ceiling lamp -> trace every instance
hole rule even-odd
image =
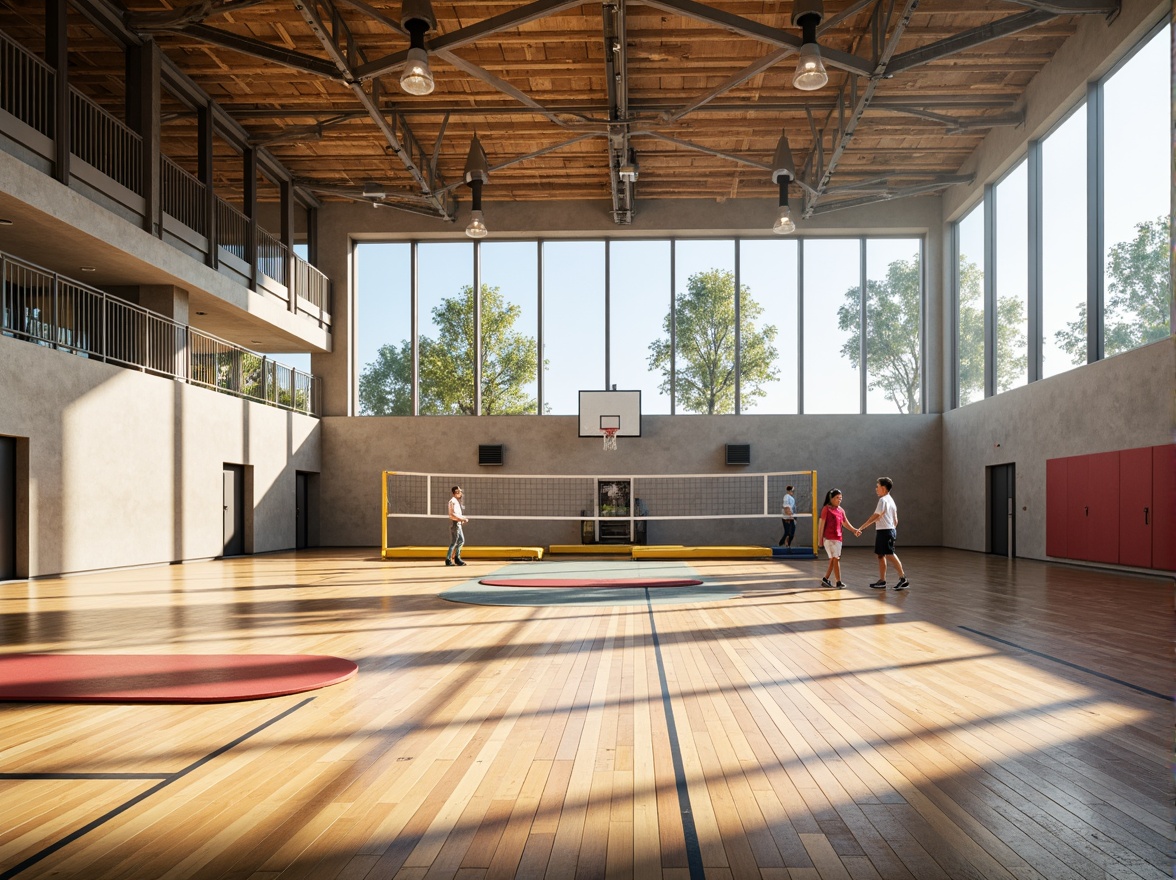
[[[793,78],[793,86],[800,90],[811,91],[819,89],[828,83],[828,75],[821,60],[820,50],[816,40],[816,29],[823,18],[823,0],[796,0],[793,7],[792,24],[802,28],[802,45],[799,52],[797,68]]]
[[[402,11],[402,26],[408,31],[410,38],[410,47],[400,81],[401,88],[409,94],[421,96],[430,94],[434,89],[434,82],[430,67],[424,41],[425,35],[436,28],[436,20],[432,10],[430,0],[404,0]]]
[[[790,147],[787,140],[786,133],[782,133],[773,158],[772,167],[772,181],[779,185],[779,204],[776,221],[773,226],[773,232],[780,235],[792,234],[796,228],[792,218],[788,202],[788,187],[790,182],[795,179],[795,166]]]
[[[468,236],[475,239],[485,238],[489,233],[484,221],[481,201],[482,185],[488,181],[489,171],[486,155],[475,133],[471,142],[464,171],[464,182],[470,186],[472,192],[471,215],[470,221],[465,231]]]
[[[621,180],[632,183],[638,179],[639,173],[639,165],[634,151],[630,150],[627,159],[618,167],[618,175]]]

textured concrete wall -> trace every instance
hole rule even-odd
[[[987,548],[987,467],[1014,463],[1016,480],[1016,553],[1023,557],[1045,559],[1045,461],[1052,458],[1170,443],[1173,438],[1173,381],[1176,376],[1176,342],[1170,339],[1025,386],[943,415],[943,541],[946,546],[982,551]]]
[[[96,362],[0,336],[0,434],[27,438],[29,490],[28,573],[33,576],[217,556],[223,551],[222,470],[224,462],[252,466],[253,500],[252,544],[255,552],[291,548],[295,542],[295,470],[320,471],[320,424],[317,420],[178,382]]]
[[[579,438],[575,416],[324,418],[323,426],[322,531],[324,545],[379,545],[382,470],[469,474],[583,474],[605,476],[669,473],[741,473],[780,470],[817,469],[820,494],[836,484],[846,495],[845,506],[853,522],[864,521],[876,503],[873,487],[877,476],[887,475],[896,481],[895,494],[900,510],[900,542],[906,545],[938,545],[941,541],[940,473],[941,433],[939,416],[645,416],[641,438],[620,438],[616,453],[604,453],[600,439]],[[758,522],[650,523],[649,541],[656,543],[717,544],[771,544],[781,537],[778,519]],[[579,543],[579,523],[478,523],[474,504],[467,536],[470,543]],[[441,544],[448,538],[445,521],[402,521],[398,525],[393,544]],[[477,445],[483,443],[504,444],[505,467],[478,468]],[[724,462],[726,443],[751,443],[751,468],[728,467]],[[872,534],[848,541],[850,545],[872,543]]]

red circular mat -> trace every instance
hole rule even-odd
[[[325,687],[355,676],[359,668],[354,662],[336,657],[309,655],[137,655],[17,654],[0,656],[0,700],[12,702],[112,703],[208,703],[237,701],[279,696]]]
[[[479,580],[480,584],[491,586],[537,588],[652,588],[695,586],[702,585],[703,581],[697,579],[681,578],[618,578],[614,579],[582,578],[549,579],[545,578],[486,578]]]

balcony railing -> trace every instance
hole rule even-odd
[[[82,356],[213,389],[309,415],[318,415],[318,384],[315,377],[228,342],[0,252],[0,333]]]
[[[292,303],[291,308],[311,317],[322,326],[330,326],[330,282],[324,275],[294,254],[292,278],[288,246],[261,229],[253,236],[254,223],[243,213],[217,197],[212,203],[216,224],[209,215],[207,186],[167,157],[161,155],[160,209],[168,219],[163,239],[200,260],[202,253],[215,265],[217,248],[247,263],[255,260],[257,270],[287,290],[283,291],[269,283],[257,286]],[[70,152],[99,173],[84,172],[86,182],[130,211],[143,213],[143,142],[139,135],[92,100],[70,88]],[[52,68],[4,34],[0,32],[0,110],[21,123],[9,135],[50,162],[54,159],[56,75]],[[250,280],[239,264],[223,270],[236,280]],[[104,185],[104,177],[118,186]],[[308,310],[301,301],[314,305]]]

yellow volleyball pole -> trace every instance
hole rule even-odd
[[[381,473],[382,489],[382,545],[381,552],[382,558],[387,558],[388,550],[388,537],[387,533],[388,513],[387,477],[389,472],[385,471]]]
[[[819,519],[818,502],[817,471],[811,471],[812,499],[812,516],[811,514],[813,536],[812,541],[814,556],[819,558],[818,546],[818,529]]]

